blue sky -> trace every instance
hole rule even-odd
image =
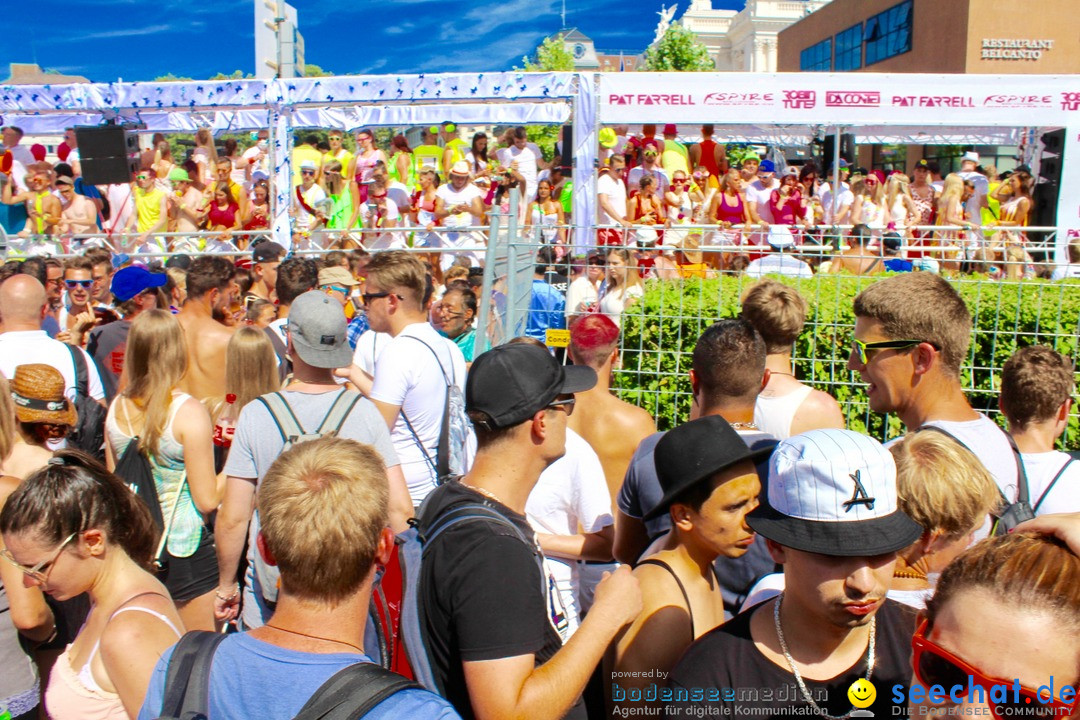
[[[100,82],[122,79],[145,81],[170,73],[200,79],[222,72],[254,72],[254,0],[100,0],[24,2],[12,0],[4,16],[9,29],[0,48],[0,78],[6,77],[8,62],[30,62]],[[335,73],[398,73],[507,70],[516,65],[545,38],[559,30],[561,0],[473,0],[467,3],[444,0],[295,0],[307,60]],[[567,26],[576,27],[594,39],[598,49],[640,52],[652,39],[661,0],[566,0]],[[742,8],[744,0],[713,0],[713,7]],[[690,1],[680,0],[679,17]]]

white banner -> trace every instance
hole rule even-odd
[[[605,124],[650,123],[797,124],[857,127],[861,125],[975,126],[1061,126],[1080,121],[1080,75],[1019,75],[828,73],[686,73],[599,73],[600,121]]]
[[[1070,161],[1074,163],[1080,161],[1080,118],[1071,125],[1065,128],[1065,138],[1061,166],[1062,170],[1059,188],[1056,224],[1059,228],[1057,238],[1055,259],[1057,264],[1068,264],[1067,246],[1070,240],[1080,237],[1080,173],[1066,170]]]

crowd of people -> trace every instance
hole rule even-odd
[[[553,246],[558,259],[574,254],[574,225],[596,224],[596,245],[646,251],[644,277],[698,277],[724,272],[805,276],[824,271],[866,274],[912,270],[981,273],[996,279],[1080,276],[1080,251],[1057,267],[1041,241],[1024,232],[1034,216],[1034,175],[1026,164],[1000,173],[971,150],[962,156],[959,170],[943,176],[937,161],[917,160],[907,172],[868,170],[842,157],[835,167],[790,163],[773,148],[762,158],[753,147],[715,141],[713,125],[703,125],[687,140],[675,125],[644,125],[633,135],[626,126],[604,127],[599,133],[596,218],[573,217],[573,164],[558,142],[546,155],[523,127],[510,127],[495,137],[479,131],[467,139],[455,124],[447,122],[421,129],[421,144],[411,147],[405,134],[392,134],[380,148],[374,130],[299,132],[290,151],[291,185],[287,193],[292,246],[298,250],[430,248],[433,252],[456,251],[478,265],[488,234],[489,211],[509,212],[512,189],[520,193],[517,223],[523,238]],[[75,129],[67,130],[56,164],[47,163],[45,146],[23,144],[20,128],[7,127],[0,162],[4,204],[24,210],[25,223],[14,229],[8,252],[57,255],[93,244],[129,253],[238,252],[269,236],[273,223],[274,171],[267,130],[216,140],[208,128],[197,132],[187,159],[176,157],[165,135],[155,134],[130,183],[96,186],[83,182]],[[453,259],[443,252],[444,270]]]
[[[970,406],[959,377],[973,333],[971,312],[949,282],[932,272],[896,273],[868,285],[856,298],[848,369],[866,384],[870,411],[897,415],[905,433],[888,444],[849,429],[837,399],[798,380],[791,354],[810,307],[798,289],[770,277],[748,287],[738,317],[719,318],[698,337],[687,368],[694,399],[690,419],[661,434],[648,412],[614,396],[610,381],[620,359],[620,314],[640,296],[643,259],[664,270],[663,252],[617,246],[592,253],[576,277],[563,276],[557,234],[537,251],[531,311],[520,336],[487,350],[488,330],[476,326],[483,278],[466,258],[444,265],[401,250],[338,250],[313,258],[268,241],[256,242],[235,262],[221,253],[177,254],[164,263],[92,247],[77,257],[10,260],[0,268],[0,701],[13,717],[124,717],[153,718],[200,710],[208,718],[289,717],[334,698],[364,717],[593,718],[639,715],[916,715],[969,705],[1000,716],[1034,709],[1040,717],[1076,714],[1080,667],[1080,464],[1058,447],[1072,416],[1075,368],[1061,352],[1039,345],[1019,348],[999,373],[1002,427]],[[548,329],[569,328],[566,353],[547,347]],[[376,667],[384,665],[425,683],[409,683]]]

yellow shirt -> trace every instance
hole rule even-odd
[[[313,147],[306,145],[298,145],[293,148],[291,157],[293,186],[301,184],[301,176],[300,167],[303,162],[308,161],[314,163],[317,168],[321,167],[323,155],[320,151]]]
[[[145,192],[140,188],[136,188],[135,195],[135,203],[137,218],[137,232],[145,232],[156,225],[161,220],[161,202],[164,196],[163,192],[155,186],[149,192]]]
[[[443,174],[442,159],[444,148],[434,145],[420,145],[413,150],[413,154],[415,169],[417,175],[426,167],[433,167],[439,175],[445,179]]]
[[[341,173],[344,178],[354,157],[354,154],[342,147],[339,155],[335,157],[332,153],[327,153],[322,156],[322,164],[324,167],[332,160],[337,160],[341,165]]]
[[[469,144],[459,138],[455,138],[445,143],[445,149],[451,149],[451,164],[452,164],[465,159],[466,154],[470,148]]]

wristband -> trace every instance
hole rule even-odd
[[[219,592],[215,589],[215,597],[220,600],[224,602],[229,602],[237,598],[239,594],[240,590],[238,584],[236,590],[228,597],[224,596]]]

